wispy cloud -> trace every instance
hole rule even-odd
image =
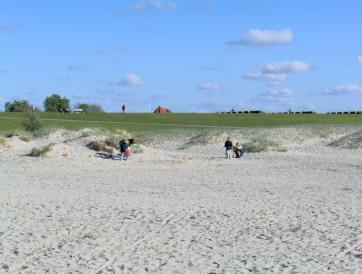
[[[285,44],[290,43],[294,41],[294,36],[291,30],[287,29],[283,30],[269,30],[251,29],[245,36],[244,38],[237,40],[233,40],[226,43],[228,45],[245,45],[259,47],[270,45]]]
[[[118,51],[128,51],[129,49],[129,48],[122,46],[113,46],[112,49]]]
[[[214,7],[213,3],[206,1],[195,1],[194,4],[196,6],[203,9],[213,9]]]
[[[278,89],[272,89],[265,92],[260,93],[259,96],[260,98],[272,101],[282,101],[289,100],[293,93],[292,92],[292,91],[287,88],[276,90]]]
[[[111,85],[131,86],[145,86],[146,84],[141,78],[140,76],[134,73],[130,73],[126,75],[120,80],[116,81],[111,81],[110,84]]]
[[[0,72],[0,74],[7,74],[10,72],[7,70],[1,69]]]
[[[358,62],[362,64],[362,56],[358,56],[357,59]]]
[[[13,32],[19,29],[20,27],[16,25],[8,23],[1,23],[0,26],[0,30],[6,32]]]
[[[309,70],[313,67],[307,63],[300,61],[289,61],[287,62],[267,63],[257,67],[258,72],[254,73],[248,73],[242,76],[245,79],[249,79],[266,81],[270,84],[276,84],[287,79],[287,74],[299,72]],[[250,65],[249,67],[255,67]]]
[[[86,71],[86,67],[84,65],[80,64],[76,64],[68,66],[67,70],[70,71]]]
[[[335,87],[329,88],[324,88],[315,90],[315,91],[320,92],[325,95],[347,95],[358,94],[362,94],[362,87],[356,85],[350,84],[346,85],[339,85]]]
[[[105,55],[107,52],[103,50],[94,50],[93,49],[92,54],[97,55]]]
[[[70,81],[70,78],[66,76],[57,76],[59,75],[55,76],[55,79],[59,81]]]
[[[197,87],[198,89],[203,90],[215,90],[215,91],[220,89],[220,85],[216,83],[208,82],[207,83],[201,84]]]
[[[161,11],[174,10],[178,8],[178,7],[177,3],[168,1],[163,1],[157,0],[151,1],[142,0],[135,2],[132,7],[132,10],[135,12],[140,12],[156,10]]]

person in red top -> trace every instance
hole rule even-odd
[[[122,109],[122,110],[124,114],[126,110],[126,106],[124,105],[123,104]]]

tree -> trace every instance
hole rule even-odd
[[[90,104],[92,105],[88,105],[88,112],[104,112],[101,106],[94,104]]]
[[[103,110],[101,106],[94,104],[77,103],[74,107],[74,108],[78,108],[84,110],[82,111],[86,113],[91,112],[103,112]]]
[[[14,100],[12,104],[11,102],[6,102],[5,105],[5,112],[29,112],[33,110],[33,106],[29,104],[30,103],[26,100],[20,101]]]
[[[78,103],[73,107],[76,109],[82,109],[84,113],[87,113],[88,111],[88,106],[90,105],[82,103]]]
[[[61,98],[60,95],[56,94],[54,94],[51,96],[46,98],[43,103],[44,108],[46,112],[62,112],[65,110],[70,108],[69,105],[69,99],[68,99],[65,97]]]

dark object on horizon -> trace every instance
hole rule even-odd
[[[122,108],[123,113],[125,113],[126,109],[125,103],[124,105],[123,103]]]
[[[155,113],[172,113],[172,112],[171,110],[167,108],[163,108],[160,106],[158,106],[154,112]]]
[[[128,139],[128,144],[131,145],[135,144],[135,140],[132,138],[130,139]]]

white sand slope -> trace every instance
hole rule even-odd
[[[179,138],[158,139],[148,142],[143,154],[136,154],[128,161],[105,159],[85,147],[85,141],[72,133],[60,132],[26,143],[14,137],[8,140],[12,148],[0,150],[1,184],[1,228],[0,232],[1,246],[0,272],[18,273],[61,272],[101,273],[136,272],[220,273],[225,272],[279,272],[358,273],[362,268],[362,150],[326,146],[333,140],[358,131],[354,128],[328,129],[328,137],[317,135],[312,130],[285,128],[241,134],[237,138],[252,139],[253,136],[266,134],[289,149],[286,153],[273,151],[247,154],[241,159],[223,159],[223,135],[208,144],[193,143],[179,150],[180,145],[188,142]],[[48,156],[37,158],[26,156],[31,149],[51,142],[57,142]]]

